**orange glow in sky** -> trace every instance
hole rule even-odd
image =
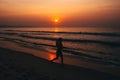
[[[116,19],[118,22],[118,18],[120,18],[119,13],[120,15],[120,4],[119,6],[120,0],[0,0],[0,23],[5,25],[8,24],[13,24],[34,25],[49,26],[53,23],[49,23],[54,20],[55,23],[62,21],[63,26],[69,26],[85,24],[85,25],[89,24],[93,25],[92,24],[96,23],[96,25],[101,24],[106,24],[106,22],[108,22],[112,24],[112,21],[114,24]],[[51,17],[54,16],[60,17],[60,20],[59,18]],[[53,18],[55,19],[52,19]]]

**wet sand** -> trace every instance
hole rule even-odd
[[[101,72],[108,73],[114,75],[120,76],[120,67],[112,66],[113,65],[104,64],[100,62],[96,61],[98,62],[94,61],[78,56],[74,56],[64,55],[64,64],[71,65],[79,67],[88,68],[86,69],[91,69]],[[45,49],[41,47],[38,48],[31,45],[27,45],[29,46],[25,45],[19,44],[13,42],[5,41],[0,41],[0,47],[2,48],[9,49],[14,51],[23,52],[29,54],[31,54],[39,58],[41,58],[49,61],[53,59],[55,56],[55,50],[51,50],[51,49],[47,51],[45,47]],[[57,61],[53,61],[56,63],[60,63],[60,60],[55,60]]]
[[[48,60],[43,59],[38,57],[36,57],[31,54],[26,53],[18,51],[10,50],[11,49],[0,48],[0,80],[120,80],[120,77],[118,76],[113,75],[91,69],[83,68],[84,67],[79,67],[68,65],[64,65],[64,66],[60,64],[51,62]]]

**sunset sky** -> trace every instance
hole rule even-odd
[[[120,18],[120,4],[119,6],[120,0],[0,0],[0,25],[12,25],[31,26],[53,26],[55,23],[56,18],[57,20],[57,24],[60,26],[72,26],[70,27],[79,26],[120,26],[120,22],[119,24]]]

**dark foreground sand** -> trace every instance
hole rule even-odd
[[[30,54],[22,53],[24,52],[19,52],[3,48],[0,48],[0,80],[120,80],[120,77],[118,76],[114,76],[110,74],[105,74],[107,73],[100,72],[93,70],[80,67],[78,67],[67,65],[62,66],[62,65],[45,60],[34,56]]]

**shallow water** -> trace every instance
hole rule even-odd
[[[101,61],[99,62],[107,63],[110,65],[120,66],[120,30],[115,28],[114,29],[110,28],[98,28],[94,27],[94,28],[87,27],[83,27],[77,28],[78,27],[73,28],[69,28],[65,27],[63,28],[53,27],[50,27],[46,28],[1,28],[0,31],[0,36],[0,40],[14,42],[16,43],[25,45],[30,46],[32,45],[33,47],[33,49],[39,49],[38,45],[39,46],[42,47],[47,50],[49,51],[54,50],[56,49],[55,44],[55,42],[58,37],[62,37],[63,39],[63,43],[64,47],[63,54],[66,55],[77,56],[81,56],[81,57],[96,61]]]

